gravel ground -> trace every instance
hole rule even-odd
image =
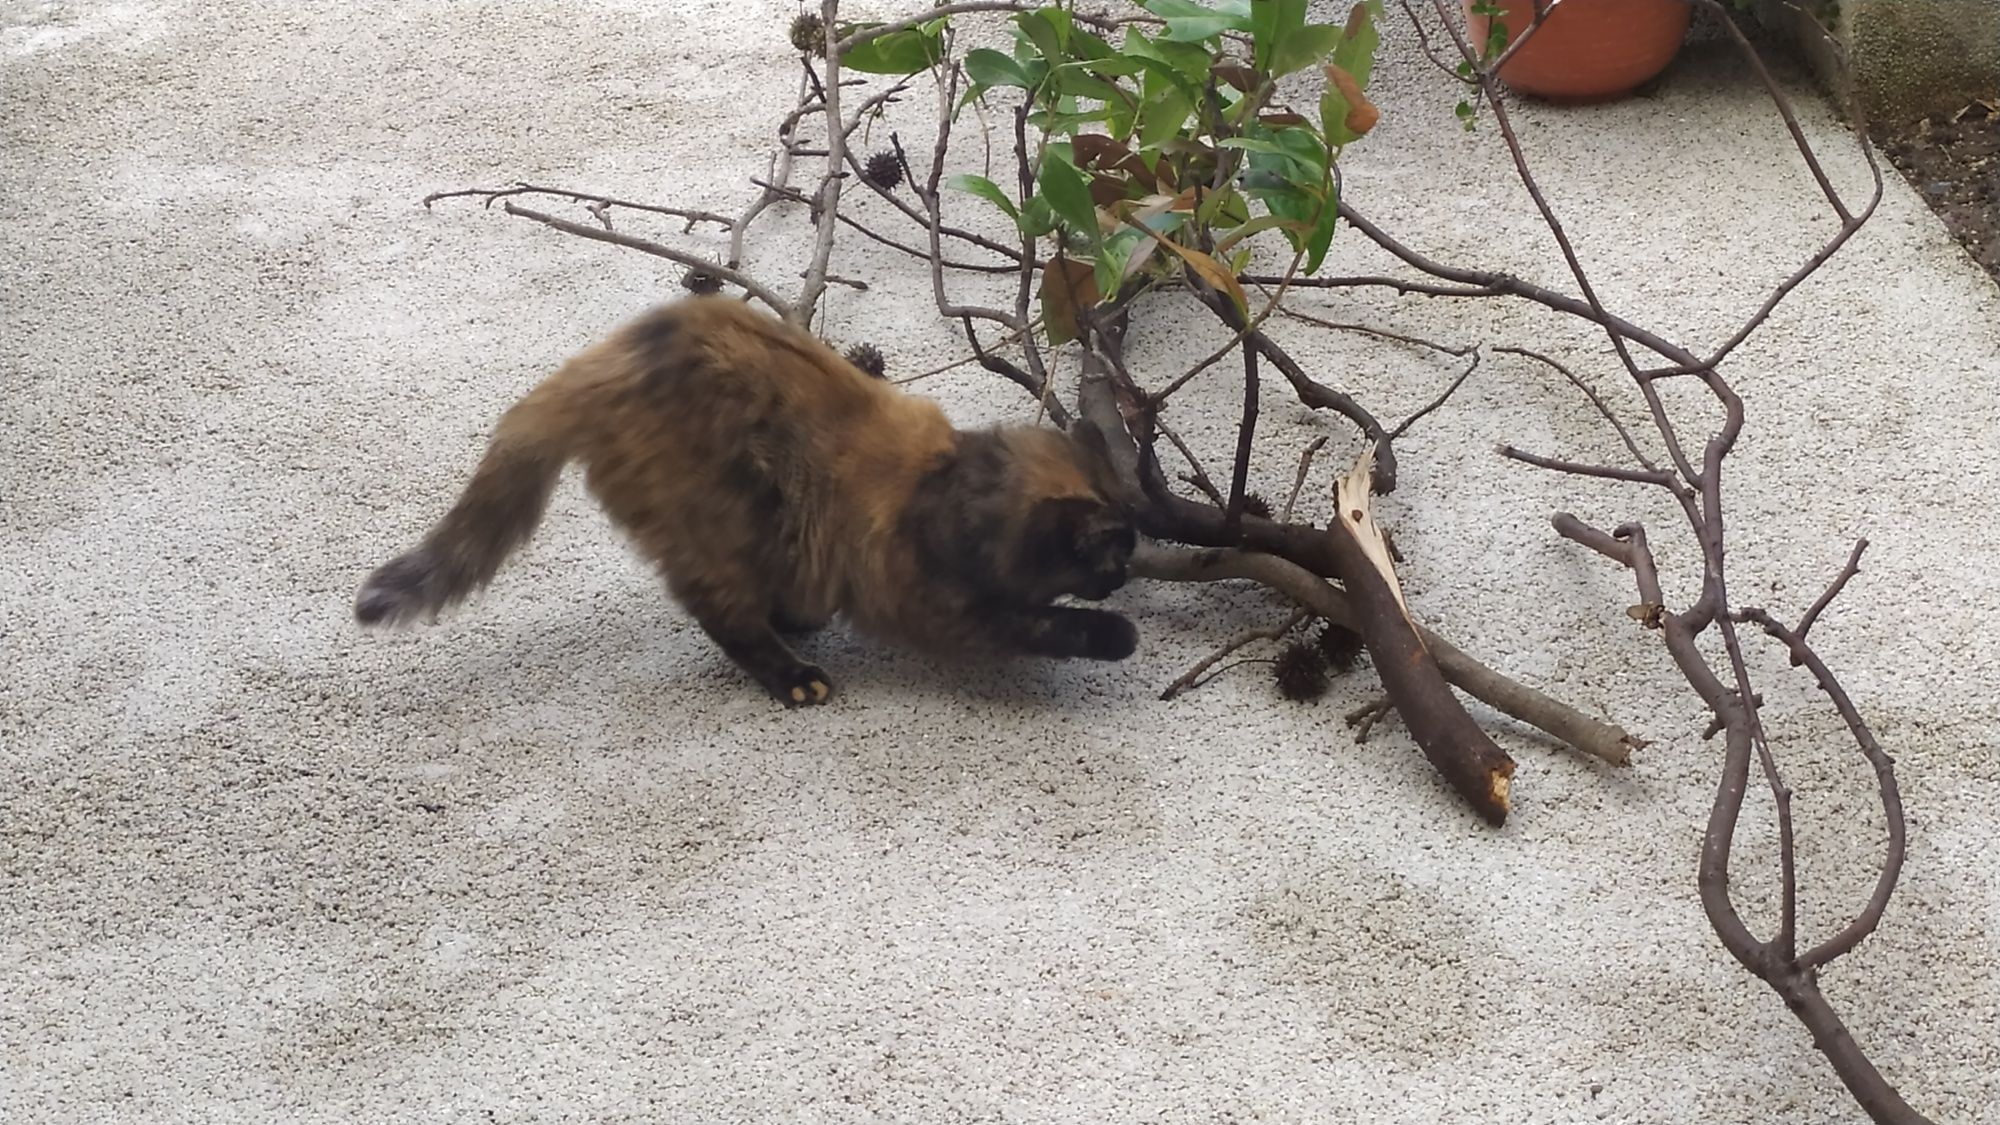
[[[573,350],[674,289],[678,269],[461,204],[416,205],[431,190],[528,179],[726,210],[743,200],[798,77],[782,38],[793,0],[0,1],[0,755],[0,1118],[11,1123],[361,1121],[1695,1122],[1816,1125],[1857,1116],[1799,1027],[1716,946],[1692,880],[1717,754],[1653,635],[1631,624],[1629,580],[1553,537],[1548,513],[1650,521],[1674,594],[1686,597],[1689,546],[1654,498],[1500,462],[1496,441],[1589,460],[1616,449],[1572,391],[1501,355],[1402,443],[1403,487],[1386,501],[1416,613],[1481,658],[1652,740],[1630,770],[1603,769],[1495,721],[1520,766],[1511,824],[1490,832],[1456,803],[1394,723],[1357,748],[1338,717],[1371,693],[1363,671],[1314,707],[1286,703],[1255,664],[1164,705],[1158,690],[1220,641],[1283,610],[1258,590],[1133,588],[1118,595],[1145,634],[1139,656],[1115,667],[940,668],[832,633],[813,648],[845,690],[826,710],[785,713],[735,676],[567,481],[543,532],[489,594],[433,629],[362,636],[348,616],[359,578],[422,530],[463,480],[496,413]],[[1944,1122],[2000,1123],[2000,643],[1986,624],[2000,598],[1991,505],[2000,488],[2000,296],[1916,193],[1895,181],[1875,221],[1738,353],[1752,427],[1729,477],[1736,593],[1791,616],[1811,600],[1862,533],[1874,542],[1864,574],[1814,634],[1896,756],[1913,827],[1907,874],[1881,932],[1825,978],[1856,1034],[1911,1100]],[[1735,67],[1696,47],[1651,97],[1582,110],[1523,107],[1524,136],[1607,301],[1690,341],[1722,339],[1830,228],[1782,129]],[[1397,31],[1377,72],[1384,122],[1347,160],[1349,197],[1426,252],[1552,280],[1562,276],[1490,130],[1464,135],[1436,75]],[[1865,775],[1812,686],[1758,648],[1774,741],[1798,790],[1806,929],[1826,934],[1864,897],[1882,834]],[[833,291],[831,334],[879,343],[898,375],[957,359],[963,346],[905,260],[853,239],[835,264],[873,289]],[[1568,358],[1615,390],[1600,336],[1515,306],[1338,293],[1307,307],[1445,341],[1525,345]],[[1428,353],[1283,324],[1300,359],[1395,418],[1431,398],[1455,370]],[[1305,442],[1330,432],[1326,471],[1357,451],[1348,431],[1269,396],[1254,485],[1281,494]],[[1162,373],[1214,348],[1217,332],[1169,297],[1134,325],[1134,363]],[[965,423],[1032,413],[1011,385],[964,368],[923,384]],[[1175,420],[1205,457],[1230,449],[1238,392],[1223,378],[1200,384]],[[785,286],[807,250],[800,208],[757,236],[749,268]],[[1752,811],[1738,884],[1761,928],[1772,915],[1767,815]],[[1807,94],[1800,117],[1843,186],[1865,175],[1837,123]],[[1343,233],[1328,268],[1373,273],[1393,266]],[[929,101],[916,95],[888,121],[921,153]],[[632,220],[629,228],[717,254],[716,238]]]

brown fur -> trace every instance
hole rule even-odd
[[[578,355],[504,413],[466,490],[420,544],[371,573],[357,597],[355,615],[364,624],[397,624],[434,615],[490,582],[506,557],[533,534],[564,465],[581,461],[588,488],[608,515],[659,568],[674,596],[737,663],[786,704],[823,702],[832,688],[824,672],[798,659],[778,633],[816,628],[843,613],[864,631],[937,653],[983,652],[1122,660],[1137,644],[1128,620],[1110,612],[1049,604],[1065,594],[1101,600],[1123,584],[1135,536],[1098,432],[1084,423],[1069,436],[1043,427],[957,431],[936,405],[864,374],[819,340],[728,297],[691,297],[654,309]]]

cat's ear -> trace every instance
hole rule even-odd
[[[1068,430],[1069,438],[1085,453],[1108,463],[1111,459],[1106,436],[1095,421],[1085,418],[1079,418],[1072,422]]]
[[[1099,425],[1092,420],[1079,418],[1072,423],[1067,433],[1074,446],[1081,452],[1093,478],[1106,497],[1129,508],[1138,506],[1139,496],[1119,475],[1110,450],[1107,437]]]

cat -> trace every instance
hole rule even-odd
[[[788,707],[824,703],[834,690],[826,671],[801,659],[786,641],[843,615],[861,632],[935,654],[1027,655],[1117,661],[1135,652],[1138,631],[1126,617],[1103,609],[1052,604],[1062,596],[1100,602],[1124,586],[1136,540],[1131,498],[1112,468],[1103,433],[1085,421],[1065,432],[1037,425],[958,430],[937,404],[866,374],[811,334],[725,296],[692,296],[654,307],[575,356],[504,412],[463,494],[417,546],[376,569],[360,588],[353,611],[361,625],[393,626],[436,615],[489,583],[505,559],[533,535],[566,464],[581,461],[587,489],[611,520],[661,572],[672,595],[737,666]]]

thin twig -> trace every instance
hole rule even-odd
[[[1644,469],[1657,471],[1657,466],[1640,448],[1627,428],[1598,393],[1586,382],[1565,365],[1543,354],[1524,348],[1508,346],[1494,348],[1496,352],[1521,355],[1538,361],[1562,374],[1569,383],[1584,394],[1601,416],[1609,423],[1633,457]]]
[[[1803,643],[1821,614],[1841,592],[1849,581],[1859,573],[1859,566],[1862,556],[1868,545],[1867,538],[1860,538],[1856,542],[1844,567],[1821,595],[1804,614],[1794,632],[1799,642]],[[1797,666],[1801,662],[1794,656],[1793,665]]]
[[[777,132],[779,145],[769,160],[765,179],[775,188],[766,188],[731,225],[728,264],[731,269],[739,268],[742,262],[747,231],[751,225],[778,198],[774,190],[788,186],[794,158],[793,152],[796,131],[805,116],[825,108],[813,98],[811,92],[817,80],[809,61],[802,56],[799,86],[795,98],[795,107],[780,124]]]
[[[916,258],[928,261],[930,257],[928,252],[882,234],[840,211],[836,216],[840,222],[871,240]],[[968,263],[945,259],[942,263],[946,269],[993,274],[1012,274],[1019,268],[1018,264],[988,264]],[[779,188],[766,182],[753,178],[751,184],[776,192],[781,198],[794,202],[810,204],[810,200],[795,188]]]
[[[1352,332],[1401,343],[1455,356],[1464,356],[1477,351],[1477,345],[1451,346],[1408,334],[1397,333],[1361,323],[1332,321],[1288,307],[1280,307],[1279,315],[1330,330]],[[1261,291],[1265,286],[1248,275],[1244,275],[1243,280],[1255,284]],[[1301,285],[1312,279],[1303,279],[1293,284]]]
[[[1889,838],[1887,851],[1873,891],[1861,912],[1846,927],[1797,958],[1798,964],[1808,970],[1820,968],[1855,947],[1876,929],[1897,884],[1906,850],[1906,821],[1892,762],[1832,673],[1799,633],[1787,629],[1762,609],[1748,606],[1735,614],[1738,619],[1756,623],[1788,649],[1795,665],[1804,665],[1831,701],[1875,773]]]
[[[526,194],[548,195],[591,205],[592,213],[609,227],[599,208],[615,207],[685,219],[683,233],[691,232],[696,224],[705,222],[728,228],[733,221],[727,216],[710,211],[654,205],[597,194],[522,182],[505,189],[461,189],[436,192],[424,197],[421,204],[428,210],[435,201],[464,197],[481,197],[483,206],[490,208],[494,201]]]
[[[836,218],[845,171],[843,167],[847,136],[840,113],[840,60],[842,48],[837,45],[827,50],[821,96],[828,123],[826,169],[818,196],[817,228],[813,251],[798,300],[789,319],[801,327],[808,327],[824,290],[838,223]],[[821,0],[821,12],[825,27],[831,29],[837,26],[838,0]]]
[[[1161,419],[1155,418],[1154,425],[1180,453],[1191,470],[1190,481],[1219,508],[1227,508],[1228,501],[1211,479],[1199,459],[1173,429]]]
[[[1613,466],[1594,465],[1551,458],[1523,451],[1502,443],[1494,449],[1500,456],[1539,467],[1575,475],[1655,485],[1672,488],[1673,481],[1670,475],[1659,469],[1630,469]]]
[[[1232,638],[1213,653],[1204,658],[1170,684],[1158,697],[1163,701],[1171,700],[1204,682],[1201,678],[1203,673],[1233,653],[1257,641],[1280,639],[1312,615],[1308,609],[1298,608],[1293,611],[1287,619],[1278,625],[1248,629]]]
[[[789,316],[792,308],[785,300],[739,271],[693,254],[647,240],[562,219],[506,201],[502,206],[505,213],[534,221],[568,234],[630,248],[704,271],[740,287],[784,318]]]
[[[1372,729],[1378,722],[1393,714],[1395,709],[1391,700],[1385,695],[1348,712],[1343,717],[1345,724],[1354,730],[1353,740],[1357,744],[1365,744]]]
[[[1291,523],[1296,502],[1306,481],[1315,455],[1324,447],[1328,440],[1327,435],[1321,435],[1308,444],[1301,453],[1294,481],[1288,494],[1278,522]]]
[[[1445,390],[1425,406],[1414,412],[1389,432],[1388,436],[1392,441],[1399,438],[1414,424],[1440,407],[1451,398],[1480,365],[1481,355],[1475,347],[1470,362],[1463,371],[1458,374]]]

